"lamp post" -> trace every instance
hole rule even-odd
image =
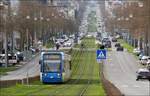
[[[34,40],[37,40],[37,32],[36,27],[37,29],[36,25],[37,21],[37,17],[34,17],[34,22],[35,20],[34,25]]]
[[[28,23],[27,26],[26,31],[27,41],[26,43],[27,47],[27,52],[29,49],[29,34]],[[27,16],[26,18],[27,20],[27,24],[30,18],[30,16]]]
[[[14,30],[12,32],[12,50],[14,51],[15,48],[14,43]],[[14,19],[16,16],[18,14],[15,13],[13,13],[13,17],[15,17],[12,19],[16,20]],[[14,28],[14,26],[12,27]]]
[[[46,44],[49,40],[49,35],[50,37],[49,30],[50,32],[49,27],[49,23],[50,19],[48,18],[46,19],[47,23],[47,28],[45,36],[46,36]]]
[[[43,44],[44,44],[43,41],[44,43],[43,38],[44,38],[43,35],[43,19],[44,19],[41,15],[40,19],[41,23],[40,22],[41,28],[41,39]]]

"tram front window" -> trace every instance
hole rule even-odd
[[[51,61],[45,60],[44,63],[44,72],[53,73],[57,72],[61,72],[61,63],[58,61]]]

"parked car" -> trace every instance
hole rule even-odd
[[[120,37],[122,36],[118,35],[114,38],[119,39],[120,39]]]
[[[139,56],[139,60],[141,60],[143,56],[147,56],[146,55],[143,51]]]
[[[141,59],[141,64],[146,65],[148,61],[149,59],[150,61],[150,57],[148,56],[143,56]]]
[[[19,60],[16,54],[10,55],[12,54],[8,54],[8,62],[9,64],[13,64],[14,65],[19,63]],[[5,64],[5,54],[0,54],[0,66],[3,64]]]
[[[71,47],[72,44],[71,41],[66,41],[68,42],[65,42],[63,46],[66,47]]]
[[[116,50],[119,51],[124,51],[124,50],[123,46],[119,46],[119,48],[118,46]]]
[[[138,48],[136,48],[132,51],[135,53],[136,53],[137,57],[140,53],[142,51]]]
[[[15,53],[17,56],[19,60],[19,61],[23,61],[24,59],[24,57],[23,52],[17,51]]]
[[[39,52],[39,49],[36,47],[33,46],[28,49],[32,52]]]
[[[116,38],[112,38],[112,42],[117,42],[117,39]]]
[[[142,50],[138,50],[138,49],[134,51],[138,57],[140,54],[144,54],[144,51]]]
[[[116,43],[115,46],[116,47],[120,47],[121,46],[120,43]]]
[[[140,69],[135,73],[137,73],[137,77],[136,81],[138,81],[140,79],[148,79],[150,82],[150,71],[147,69]]]
[[[147,68],[150,72],[150,59],[148,63],[147,61]]]

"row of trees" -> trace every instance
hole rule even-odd
[[[51,38],[54,37],[58,37],[62,36],[62,34],[70,35],[71,34],[78,31],[77,24],[72,20],[63,12],[62,12],[59,10],[65,11],[63,10],[67,10],[67,6],[55,6],[48,4],[41,4],[43,3],[39,0],[39,1],[34,0],[31,0],[27,1],[20,1],[18,7],[15,8],[10,6],[8,3],[5,8],[1,8],[0,10],[2,14],[0,16],[1,19],[0,22],[1,35],[5,35],[4,33],[5,31],[7,35],[11,42],[11,44],[14,44],[14,41],[13,43],[15,37],[14,32],[15,32],[19,33],[20,37],[17,43],[19,43],[19,49],[24,50],[25,46],[27,48],[31,45],[32,45],[38,40],[39,40],[43,41],[43,45],[53,39]],[[13,46],[10,48],[12,49],[15,47]],[[5,38],[2,39],[6,39],[6,36]]]
[[[113,9],[113,16],[108,18],[109,20],[108,19],[109,28],[111,32],[116,31],[113,29],[119,29],[119,33],[120,31],[121,35],[123,31],[127,33],[124,34],[125,39],[133,46],[135,47],[139,47],[140,49],[144,49],[149,56],[150,54],[150,21],[150,0],[138,0],[140,1],[135,1],[133,2],[129,1],[123,2],[121,6],[118,6]]]

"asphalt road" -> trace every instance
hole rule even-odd
[[[20,79],[27,78],[27,76],[30,77],[39,76],[40,74],[40,63],[39,65],[40,55],[42,54],[40,54],[35,57],[29,62],[22,66],[18,70],[7,72],[7,75],[1,76],[0,78],[1,82],[3,80],[11,80]],[[59,49],[69,49],[72,47],[62,47]],[[55,50],[56,48],[53,49],[53,48],[50,49]]]
[[[123,52],[117,52],[115,48],[114,49],[114,44],[111,45],[113,45],[112,50],[114,51],[107,53],[107,59],[104,63],[104,74],[106,78],[118,88],[119,88],[122,93],[127,96],[150,96],[150,82],[147,80],[142,80],[136,81],[136,72],[141,66],[142,65],[138,64],[138,59],[136,59],[136,57],[130,53],[129,54],[126,50]]]
[[[18,79],[22,79],[27,77],[27,72],[29,77],[38,76],[40,73],[40,67],[39,62],[40,58],[40,54],[38,55],[29,62],[28,63],[24,65],[20,68],[17,70],[9,72],[7,72],[8,75],[1,76],[0,79],[1,80],[11,80]]]

